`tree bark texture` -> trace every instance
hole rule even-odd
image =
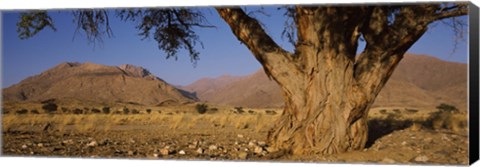
[[[438,15],[439,6],[431,5],[418,6],[392,7],[381,6],[329,7],[298,6],[294,8],[295,12],[294,18],[297,32],[297,40],[295,44],[295,53],[289,53],[277,45],[265,32],[256,19],[249,17],[241,8],[217,8],[218,13],[229,25],[236,37],[246,45],[263,67],[268,76],[275,80],[282,89],[285,100],[284,112],[269,133],[268,138],[270,145],[279,150],[285,150],[294,154],[320,153],[327,154],[363,149],[367,141],[368,134],[367,121],[368,112],[376,97],[389,78],[407,50],[427,31],[428,24],[445,15]],[[362,35],[367,44],[366,48],[357,56],[357,49],[358,39]],[[395,17],[388,16],[393,13]]]

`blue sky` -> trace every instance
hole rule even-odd
[[[56,33],[47,28],[29,40],[20,40],[16,31],[16,24],[19,18],[18,11],[2,11],[2,88],[8,87],[30,76],[38,74],[62,62],[91,62],[100,64],[111,65],[131,64],[145,67],[154,74],[174,85],[186,85],[204,77],[216,77],[226,74],[238,76],[253,73],[261,67],[245,46],[239,42],[225,22],[223,22],[215,11],[209,8],[204,8],[203,10],[210,23],[216,26],[216,28],[206,29],[195,29],[204,45],[204,49],[198,48],[201,57],[195,68],[191,62],[187,52],[180,52],[177,59],[165,59],[166,54],[158,49],[156,41],[152,39],[141,40],[135,27],[135,23],[121,21],[115,18],[111,20],[111,26],[114,34],[113,38],[104,37],[102,43],[95,46],[88,43],[84,34],[75,32],[75,25],[70,11],[50,11],[57,29]],[[444,60],[467,63],[467,49],[466,38],[458,43],[457,50],[453,52],[455,34],[448,26],[436,23],[408,52],[412,53],[432,55]],[[261,22],[266,25],[266,31],[282,46],[291,51],[292,47],[287,41],[280,38],[284,23],[283,13],[276,10],[276,7],[266,8],[270,16],[256,14]]]

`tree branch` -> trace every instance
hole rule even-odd
[[[275,43],[271,37],[267,34],[256,19],[249,17],[241,8],[216,8],[217,11],[230,27],[235,36],[244,44],[245,44],[255,57],[262,65],[265,71],[269,77],[273,77],[278,82],[282,82],[279,76],[283,76],[297,74],[301,72],[295,64],[291,53],[288,52]]]

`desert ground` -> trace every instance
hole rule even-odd
[[[364,150],[331,155],[310,155],[294,156],[272,151],[266,140],[267,133],[283,111],[278,108],[249,108],[192,103],[183,105],[152,107],[130,104],[120,105],[116,107],[94,106],[82,106],[78,104],[58,105],[57,110],[49,112],[41,108],[45,104],[32,103],[4,103],[2,117],[2,156],[66,157],[81,158],[121,158],[144,159],[218,160],[247,161],[313,162],[318,163],[368,163],[399,164],[441,164],[468,165],[467,113],[463,112],[441,112],[434,108],[378,107],[369,110],[369,139]],[[199,113],[200,109],[206,113]]]

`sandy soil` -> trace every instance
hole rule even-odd
[[[428,126],[427,117],[433,110],[422,110],[410,112],[403,109],[396,111],[391,108],[378,108],[371,111],[369,140],[364,150],[332,155],[310,155],[294,156],[271,151],[266,142],[267,131],[282,111],[276,110],[277,114],[267,114],[264,109],[243,109],[247,111],[252,110],[252,113],[247,112],[240,114],[232,113],[234,109],[222,108],[213,113],[201,114],[189,111],[183,112],[173,112],[163,109],[164,112],[158,113],[156,107],[150,115],[146,113],[133,115],[97,114],[78,115],[68,114],[29,114],[19,115],[11,113],[2,116],[3,134],[2,152],[3,156],[39,156],[98,158],[116,158],[210,160],[261,161],[286,161],[343,163],[424,164],[443,164],[466,165],[468,161],[468,139],[466,127],[462,126],[458,128],[433,128]],[[465,118],[460,123],[465,124],[467,115],[463,114]]]

